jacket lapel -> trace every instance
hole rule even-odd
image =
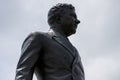
[[[53,39],[63,47],[70,53],[70,56],[71,54],[74,58],[76,56],[73,54],[75,50],[74,47],[70,46],[70,45],[67,41],[67,40],[63,38],[60,34],[56,33],[51,29],[48,33],[51,35],[52,39]]]
[[[81,58],[77,50],[75,49],[75,52],[76,54],[75,54],[75,58],[72,65],[72,72],[76,72],[77,73],[77,72],[81,72],[82,73],[82,76],[84,74],[84,68],[83,68],[83,65],[82,65]],[[78,68],[76,69],[76,68]],[[78,69],[78,70],[77,69]],[[77,71],[76,71],[77,70]]]
[[[74,58],[73,52],[74,54],[74,50],[72,50],[70,49],[74,47],[69,46],[67,42],[61,38],[57,37],[53,37],[53,39],[66,49],[66,50],[70,52],[70,53]]]

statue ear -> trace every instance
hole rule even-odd
[[[56,23],[60,24],[61,20],[61,16],[56,16],[55,21],[56,19]]]

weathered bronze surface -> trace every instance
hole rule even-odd
[[[57,4],[57,5],[53,7],[49,10],[48,17],[48,22],[50,26],[50,30],[49,31],[45,33],[41,32],[36,32],[32,33],[27,37],[23,43],[22,48],[22,53],[19,60],[16,71],[16,75],[15,80],[32,80],[33,75],[34,71],[36,75],[38,80],[85,80],[84,75],[84,70],[82,64],[81,59],[78,52],[74,46],[71,43],[67,37],[75,33],[77,28],[77,26],[80,22],[77,18],[75,11],[75,8],[70,4]]]

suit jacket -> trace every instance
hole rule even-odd
[[[81,59],[78,52],[75,47],[71,44],[67,38],[57,32],[56,32],[52,30],[51,29],[48,33],[44,33],[36,32],[29,35],[25,40],[22,47],[22,53],[18,63],[16,71],[16,75],[15,80],[32,80],[33,75],[34,71],[36,75],[38,80],[85,80],[84,76],[84,72],[82,64]]]

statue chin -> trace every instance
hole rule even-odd
[[[71,35],[76,33],[76,29],[75,29],[71,31]]]

